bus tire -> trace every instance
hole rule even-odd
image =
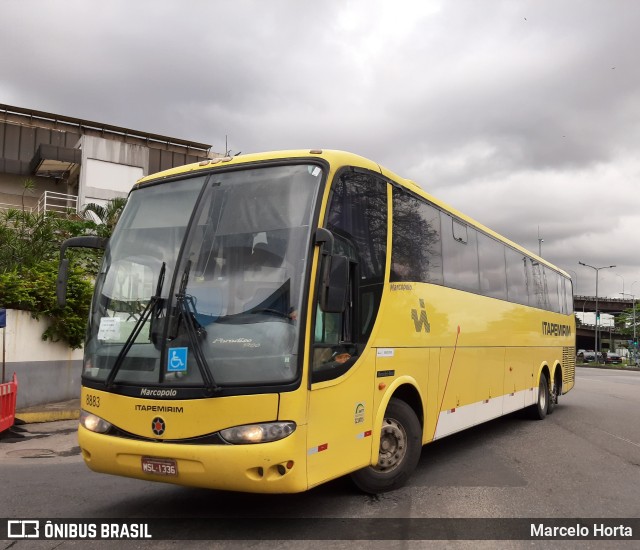
[[[548,380],[545,374],[540,375],[538,398],[537,402],[529,408],[531,418],[535,420],[543,420],[547,414],[549,403],[549,387]]]
[[[549,396],[547,411],[547,415],[552,414],[554,410],[558,403],[558,398],[560,394],[561,390],[556,379],[551,386],[551,390]]]
[[[370,494],[375,494],[396,489],[404,485],[417,465],[420,457],[422,445],[421,440],[422,429],[419,421],[414,411],[407,403],[399,399],[392,398],[385,412],[381,434],[378,464],[374,466],[369,466],[350,474],[358,489]]]

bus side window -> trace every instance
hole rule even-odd
[[[316,311],[314,337],[313,370],[313,381],[327,380],[343,374],[353,363],[357,355],[357,348],[353,339],[352,329],[353,325],[353,291],[349,288],[348,305],[345,311],[341,313],[328,312],[322,311],[318,304]]]
[[[328,380],[344,374],[355,361],[359,349],[363,348],[374,325],[380,302],[384,280],[386,257],[387,217],[387,183],[372,173],[362,170],[349,168],[339,172],[334,180],[325,226],[334,234],[335,239],[333,252],[346,256],[351,260],[350,293],[346,310],[340,314],[322,312],[318,307],[316,313],[312,381]]]
[[[338,355],[339,346],[341,338],[341,329],[343,322],[343,313],[329,313],[321,311],[319,307],[317,308],[314,339],[315,344],[313,360],[314,368],[320,368],[324,365],[331,362],[333,357]]]
[[[319,309],[316,316],[315,337],[315,342],[319,344],[337,345],[340,340],[340,328],[342,324],[342,313],[330,313],[324,312]]]
[[[410,195],[398,188],[393,188],[393,230],[390,278],[390,282],[424,282],[438,284],[443,284],[441,230],[441,223],[439,211],[434,207],[423,200]]]

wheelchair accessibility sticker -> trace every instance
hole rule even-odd
[[[168,366],[167,368],[168,372],[187,372],[187,359],[188,347],[181,347],[179,348],[168,348]]]

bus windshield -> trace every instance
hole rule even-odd
[[[293,381],[298,375],[299,332],[297,318],[301,305],[310,239],[311,221],[323,172],[320,166],[308,164],[256,168],[200,175],[191,178],[147,185],[134,190],[109,243],[97,281],[88,330],[83,378],[117,385],[210,386],[253,386],[283,384]]]

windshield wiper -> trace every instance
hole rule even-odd
[[[105,381],[106,388],[113,388],[113,383],[128,353],[141,331],[145,323],[151,316],[156,314],[162,310],[162,305],[163,301],[161,297],[162,288],[163,288],[166,269],[166,263],[163,261],[159,274],[155,293],[150,299],[141,315],[137,320],[131,332],[125,341]]]
[[[204,383],[208,391],[212,393],[222,390],[215,382],[209,366],[198,339],[207,334],[204,328],[199,324],[195,318],[196,311],[193,297],[186,294],[186,290],[191,266],[191,260],[189,260],[186,265],[181,281],[179,291],[176,295],[176,303],[178,312],[186,327],[191,349],[195,357]]]

